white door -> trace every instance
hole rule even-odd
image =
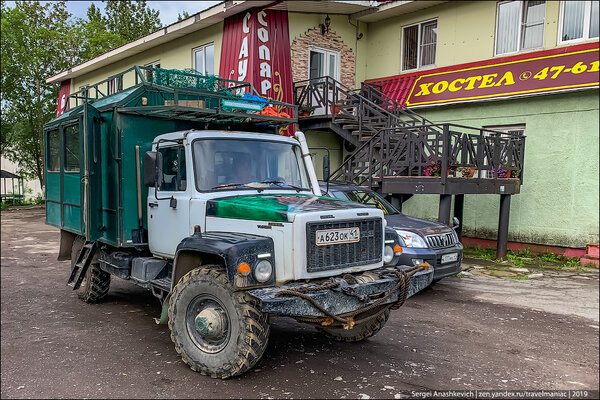
[[[314,79],[324,77],[330,77],[337,81],[340,80],[340,52],[319,48],[309,48],[309,79]],[[323,79],[323,85],[319,87],[323,100],[327,99],[330,105],[333,101],[334,86],[332,81],[325,85],[326,79]],[[331,111],[326,109],[326,106],[316,99],[312,97],[311,106],[315,107],[314,115],[324,115]]]
[[[168,257],[173,257],[176,249],[181,240],[190,235],[191,231],[189,219],[189,212],[191,193],[193,186],[193,182],[189,177],[191,171],[186,165],[185,149],[183,145],[170,146],[158,147],[163,159],[163,178],[160,187],[154,189],[150,188],[148,194],[147,205],[149,246],[152,253]]]

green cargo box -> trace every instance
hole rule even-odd
[[[120,74],[121,87],[126,73],[135,73],[134,86],[110,95],[103,95],[104,84],[108,93],[111,78],[70,95],[69,101],[80,103],[48,123],[44,130],[46,186],[46,223],[82,236],[91,241],[97,240],[118,247],[146,245],[142,242],[134,242],[134,232],[140,228],[138,217],[136,163],[136,146],[140,146],[140,162],[143,163],[144,154],[151,149],[153,139],[163,133],[192,129],[228,129],[276,133],[282,128],[298,121],[292,118],[266,116],[222,107],[224,99],[240,99],[224,88],[231,86],[254,88],[249,84],[211,77],[218,85],[214,91],[205,88],[165,86],[147,79],[149,68],[136,66]],[[147,230],[146,207],[147,187],[142,185],[142,225]],[[270,100],[269,103],[297,111],[295,106]],[[174,71],[180,76],[203,79],[201,75]],[[173,71],[153,69],[163,75]]]

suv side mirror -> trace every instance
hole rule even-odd
[[[454,224],[453,229],[455,230],[459,228],[460,226],[460,222],[458,218],[457,217],[453,217],[453,222]]]
[[[146,151],[144,159],[144,184],[149,187],[160,187],[162,183],[162,179],[163,175],[162,170],[162,166],[163,162],[162,157],[162,153],[155,151]]]
[[[329,154],[325,154],[323,158],[323,179],[324,181],[328,181],[330,177],[330,163]]]

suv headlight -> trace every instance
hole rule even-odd
[[[428,247],[424,239],[419,235],[415,233],[407,231],[401,230],[396,230],[399,236],[401,241],[401,245],[405,247],[416,248],[426,248]]]

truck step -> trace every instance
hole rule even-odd
[[[67,285],[73,288],[73,290],[77,290],[80,286],[93,259],[97,248],[97,241],[92,243],[86,243],[82,248],[78,256],[75,264],[70,275]]]
[[[161,278],[159,279],[155,279],[150,281],[151,285],[167,292],[170,292],[171,288],[171,279],[169,278]]]

